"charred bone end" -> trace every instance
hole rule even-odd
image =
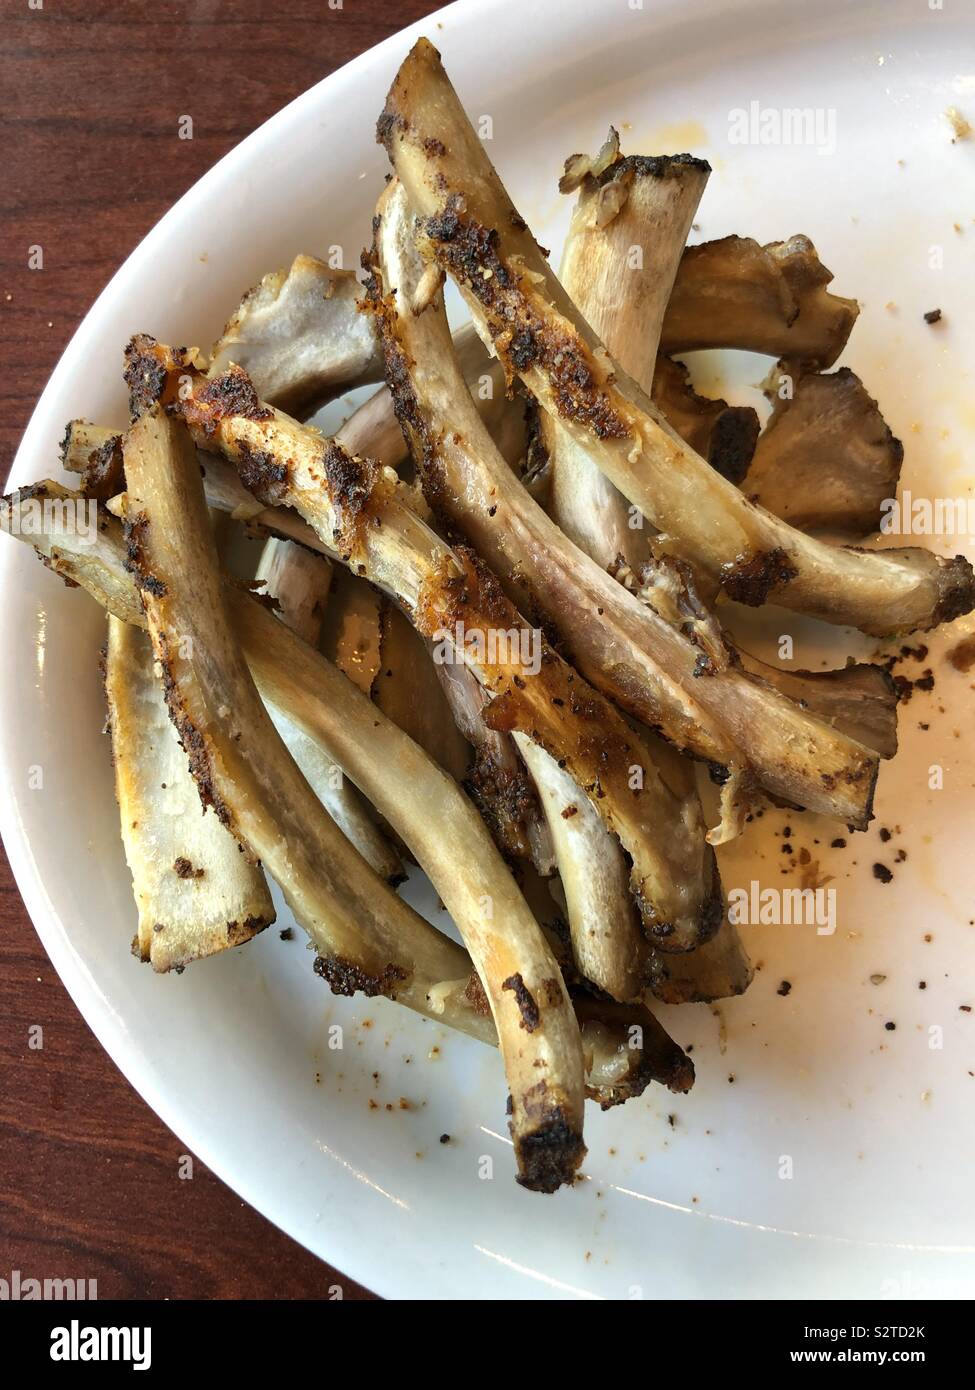
[[[719,930],[724,919],[725,905],[722,885],[716,857],[712,857],[712,873],[711,890],[702,908],[700,916],[700,929],[698,944],[702,944],[713,939]]]
[[[561,1106],[554,1106],[530,1129],[517,1138],[512,1130],[518,1167],[517,1182],[529,1190],[549,1194],[554,1193],[560,1186],[571,1184],[587,1152],[581,1132],[571,1124]]]
[[[681,953],[694,950],[708,942],[716,935],[724,919],[725,905],[717,861],[712,850],[708,849],[711,860],[711,881],[707,896],[695,913],[670,921],[661,922],[657,919],[651,904],[646,901],[642,891],[635,894],[644,936],[657,951],[668,953]]]
[[[937,571],[938,601],[931,618],[931,627],[950,622],[972,611],[975,606],[975,572],[970,561],[962,554],[949,559],[942,560]]]
[[[91,452],[83,474],[82,490],[86,496],[105,503],[124,489],[124,468],[121,437],[115,436]]]
[[[859,794],[860,813],[850,816],[849,824],[855,830],[866,830],[874,817],[873,807],[880,767],[880,759],[875,755],[864,757],[857,767],[849,769],[841,778],[834,774],[823,772],[819,773],[821,782],[826,792],[831,792],[843,783]]]
[[[61,465],[66,471],[82,475],[81,491],[87,496],[104,503],[125,489],[121,436],[118,432],[75,419],[68,422],[60,447]]]
[[[155,941],[167,941],[169,924],[161,922],[154,925],[152,942],[140,943],[138,935],[132,939],[132,952],[142,963],[150,964],[157,974],[182,973],[186,966],[199,959],[207,958],[224,948],[231,949],[245,944],[272,924],[276,918],[272,915],[249,916],[242,921],[228,921],[223,934],[207,938],[190,949],[171,951],[163,955],[156,955]]]
[[[239,366],[231,366],[227,371],[197,386],[192,395],[182,402],[182,412],[189,426],[201,428],[205,435],[213,435],[221,420],[238,416],[255,422],[273,419],[273,411],[261,403],[250,376]]]
[[[636,178],[655,179],[679,178],[689,171],[707,175],[711,174],[711,166],[705,159],[685,153],[652,156],[642,155],[623,156],[620,151],[619,133],[611,125],[608,137],[595,157],[579,153],[571,155],[566,159],[558,186],[561,193],[570,194],[583,186],[603,188],[610,184],[628,184]]]
[[[124,351],[125,365],[123,375],[129,394],[129,407],[132,420],[137,420],[155,405],[168,408],[179,400],[179,379],[182,374],[196,374],[196,350],[183,347],[170,347],[160,343],[149,334],[136,334],[131,338]]]
[[[692,955],[680,956],[656,954],[652,966],[650,989],[654,998],[664,1004],[712,1003],[716,1000],[740,996],[748,989],[754,976],[754,970],[737,935],[727,936],[735,929],[728,927],[723,946],[699,959]]]
[[[602,170],[598,176],[598,182],[603,184],[627,174],[640,178],[662,179],[680,177],[686,169],[709,175],[713,169],[706,159],[686,153],[663,155],[633,155],[623,156]]]

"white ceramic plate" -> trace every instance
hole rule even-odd
[[[404,1297],[659,1297],[962,1294],[975,1288],[975,1205],[970,1178],[975,1090],[975,1018],[958,1007],[973,1002],[971,682],[935,661],[937,690],[903,708],[901,756],[882,770],[877,822],[901,828],[887,847],[871,832],[840,853],[822,849],[835,830],[804,821],[795,844],[812,846],[838,887],[839,930],[827,937],[805,928],[751,928],[746,935],[763,968],[748,996],[721,1009],[686,1008],[666,1019],[698,1063],[698,1085],[687,1099],[657,1094],[588,1122],[587,1182],[547,1199],[514,1185],[497,1057],[385,1004],[332,1000],[303,951],[271,930],[249,947],[160,979],[129,956],[134,914],[118,835],[96,662],[104,623],[87,597],[67,591],[20,546],[0,544],[0,759],[5,795],[0,826],[20,889],[52,960],[97,1037],[148,1103],[213,1170],[292,1236],[381,1294]],[[716,169],[699,216],[704,238],[739,230],[766,241],[803,230],[864,309],[847,354],[908,446],[905,480],[917,494],[970,494],[974,142],[952,144],[941,112],[953,104],[975,119],[975,38],[962,5],[714,0],[463,1],[376,48],[296,101],[225,158],[164,218],[112,281],[81,326],[43,395],[14,466],[12,486],[51,473],[66,419],[124,420],[122,387],[112,367],[132,330],[207,345],[244,288],[297,253],[341,245],[355,265],[385,168],[372,128],[398,62],[421,31],[437,42],[471,113],[493,117],[492,155],[542,240],[558,247],[567,211],[554,182],[566,153],[596,147],[612,120],[633,152],[693,149]],[[729,112],[757,101],[762,108],[809,107],[835,113],[836,151],[730,144]],[[726,884],[777,880],[776,812],[723,865]],[[865,650],[863,642],[795,625],[801,663]],[[869,870],[900,845],[909,855],[886,887]],[[345,1051],[328,1051],[327,1026],[346,1024]],[[767,364],[748,358],[740,382],[759,381]],[[928,790],[928,767],[944,766],[944,790]],[[931,330],[920,316],[939,306],[946,323]],[[43,768],[43,790],[28,789],[33,766]],[[480,1177],[482,1155],[494,1159],[494,1179]]]

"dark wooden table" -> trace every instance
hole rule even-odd
[[[162,214],[221,156],[292,98],[364,50],[437,7],[431,0],[250,0],[184,0],[157,6],[136,0],[9,0],[0,29],[0,106],[4,173],[0,186],[0,324],[0,477],[6,479],[19,438],[49,374],[97,293]],[[245,1204],[197,1161],[193,1182],[173,1182],[181,1145],[122,1078],[76,1011],[39,944],[0,849],[0,1275],[97,1278],[100,1298],[328,1298],[337,1284],[347,1299],[373,1296],[304,1251]],[[171,134],[181,113],[193,113],[194,139],[177,141]],[[28,1029],[38,1023],[44,1028],[44,1052],[28,1050]],[[28,269],[29,247],[43,247],[43,272]]]

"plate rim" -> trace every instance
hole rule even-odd
[[[345,1276],[388,1298],[412,1296],[392,1272],[386,1275],[375,1244],[361,1239],[351,1245],[338,1229],[329,1230],[326,1254],[309,1243],[309,1232],[287,1219],[288,1212],[269,1199],[269,1189],[253,1182],[221,1143],[218,1128],[198,1128],[180,1108],[178,1092],[160,1082],[139,1051],[128,1043],[125,1026],[73,949],[63,922],[40,875],[14,799],[0,798],[0,831],[15,882],[33,926],[55,970],[86,1023],[120,1072],[165,1125],[225,1183],[266,1219]],[[380,41],[304,91],[250,133],[204,173],[156,223],[120,265],[89,308],[51,374],[35,406],[8,474],[14,479],[37,450],[51,411],[50,401],[75,370],[85,341],[103,314],[182,219],[208,198],[211,183],[223,179],[237,163],[245,164],[261,146],[318,100],[326,87],[336,93],[384,65],[391,79],[398,61],[421,34],[437,40],[437,25],[482,25],[492,13],[502,18],[516,9],[520,0],[456,0]],[[694,0],[690,7],[674,0],[646,0],[656,24],[666,24],[668,12],[706,9],[719,12],[768,9],[767,0]],[[562,6],[556,0],[543,0],[544,6],[567,22],[580,23],[580,11],[589,7],[581,0]],[[498,1271],[496,1297],[533,1295],[531,1285],[512,1286]],[[0,547],[0,593],[11,572],[16,547]],[[0,717],[10,698],[8,682],[0,682]],[[0,634],[9,622],[0,606]],[[585,1292],[565,1285],[569,1296]],[[10,771],[0,756],[0,775]],[[798,8],[799,0],[786,0]]]

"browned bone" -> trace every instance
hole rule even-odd
[[[711,170],[706,162],[688,155],[655,157],[621,156],[617,132],[613,128],[596,161],[571,155],[559,186],[562,192],[579,191],[562,257],[561,283],[595,333],[608,344],[623,368],[637,381],[648,384],[652,378],[663,315],[690,227]],[[647,557],[648,539],[642,519],[556,416],[543,411],[539,420],[551,464],[550,511],[562,530],[607,571],[623,563],[637,570]]]
[[[803,373],[797,363],[780,362],[769,378],[766,393],[775,408],[760,436],[752,464],[741,487],[747,496],[801,530],[820,530],[857,539],[880,529],[884,502],[896,497],[904,450],[885,422],[879,408],[856,375],[846,367],[829,374]]]
[[[356,310],[361,288],[353,271],[333,269],[314,257],[299,254],[288,271],[277,271],[264,276],[259,285],[247,292],[211,351],[210,375],[220,376],[233,362],[247,370],[263,398],[295,415],[308,414],[339,392],[381,379],[381,361],[370,325]]]
[[[215,813],[202,813],[198,792],[169,719],[162,685],[154,670],[152,647],[144,632],[111,615],[104,669],[120,826],[139,918],[132,951],[158,971],[181,970],[189,963],[248,941],[276,919],[261,867],[249,863]]]
[[[821,263],[810,239],[798,234],[785,241],[762,246],[750,238],[731,236],[689,247],[684,251],[664,319],[660,346],[666,354],[712,348],[731,348],[796,358],[818,368],[832,365],[845,346],[860,309],[856,301],[831,294],[826,288],[834,277]]]
[[[388,381],[429,503],[472,543],[514,594],[520,594],[561,629],[574,652],[583,653],[578,624],[565,618],[588,609],[587,579],[618,589],[589,557],[574,547],[525,491],[492,444],[467,391],[454,352],[441,300],[431,300],[419,315],[411,311],[424,271],[411,239],[410,219],[402,187],[395,181],[388,186],[377,211],[369,293],[382,328]],[[653,780],[658,789],[653,802],[660,819],[647,832],[658,845],[667,845],[667,873],[658,877],[653,898],[658,917],[671,925],[666,944],[685,949],[714,932],[721,913],[717,870],[697,799],[676,797],[659,776],[647,749],[640,758],[646,786]],[[591,904],[580,916],[574,878],[563,874],[579,968],[609,994],[630,1000],[641,991],[642,960],[636,922],[629,905],[612,921]],[[589,820],[576,789],[548,753],[523,740],[518,743],[536,783],[561,864],[572,862],[569,842],[580,839]],[[584,673],[601,683],[604,664],[579,661]]]

